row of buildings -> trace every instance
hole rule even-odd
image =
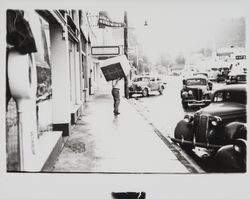
[[[231,17],[229,18],[224,18],[214,22],[211,27],[214,31],[213,30],[212,38],[209,45],[205,48],[198,50],[200,51],[190,53],[183,56],[185,59],[184,64],[177,64],[172,67],[172,71],[180,71],[189,68],[189,66],[196,67],[202,71],[206,70],[210,70],[212,68],[217,68],[228,67],[232,65],[240,65],[244,68],[247,67],[246,62],[246,21],[245,17]]]
[[[6,171],[31,171],[37,172],[47,170],[50,168],[70,133],[71,128],[83,111],[83,107],[90,97],[100,85],[103,78],[100,68],[101,61],[109,57],[123,54],[123,26],[115,22],[116,28],[104,28],[106,21],[101,28],[98,23],[99,17],[99,13],[90,13],[86,11],[78,10],[31,10],[27,11],[13,10],[6,10],[7,22],[7,39],[13,35],[11,42],[7,42],[6,79],[6,126],[5,130],[6,134]],[[23,53],[19,47],[15,47],[16,34],[24,35],[25,33],[34,40],[36,47],[36,52],[31,52]],[[31,36],[29,30],[29,26],[31,30]]]

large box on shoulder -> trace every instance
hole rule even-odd
[[[103,73],[106,80],[107,81],[109,81],[117,79],[128,75],[131,68],[128,60],[125,55],[121,55],[123,56],[119,56],[112,58],[111,58],[104,60],[100,67]]]

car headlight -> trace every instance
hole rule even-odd
[[[237,139],[234,144],[233,147],[236,152],[244,155],[246,152],[246,141],[243,139]]]
[[[194,94],[193,93],[192,90],[189,90],[188,93],[190,95]]]
[[[192,122],[194,117],[192,116],[194,115],[188,114],[184,116],[184,121],[188,123],[191,123]]]
[[[211,123],[213,126],[217,126],[222,120],[220,117],[216,116],[212,118]]]
[[[184,91],[183,93],[182,91],[182,96],[186,98],[188,96],[188,92]]]

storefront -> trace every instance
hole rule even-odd
[[[81,18],[84,13],[74,10],[56,10],[52,11],[44,10],[34,10],[32,11],[24,11],[26,19],[31,29],[36,45],[37,51],[33,53],[22,55],[16,54],[9,54],[7,61],[7,82],[10,86],[11,95],[8,97],[6,109],[6,131],[7,171],[35,171],[48,170],[55,159],[64,143],[63,137],[69,136],[71,127],[82,113],[82,107],[87,98],[88,93],[84,91],[89,89],[88,81],[91,77],[95,79],[96,74],[92,77],[88,71],[92,69],[91,60],[88,56],[88,49],[91,44],[83,33],[89,31],[81,31]],[[17,68],[21,72],[15,71]],[[22,62],[21,67],[18,65]],[[93,72],[96,73],[96,68]],[[25,87],[20,82],[24,83]]]

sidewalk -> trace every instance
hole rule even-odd
[[[120,110],[121,114],[117,116],[113,116],[113,101],[110,89],[103,89],[97,93],[85,104],[84,113],[73,128],[72,132],[54,166],[52,172],[94,172],[101,173],[105,172],[112,173],[183,173],[189,173],[188,169],[179,161],[173,153],[156,134],[153,128],[129,103],[126,98],[121,98]]]

